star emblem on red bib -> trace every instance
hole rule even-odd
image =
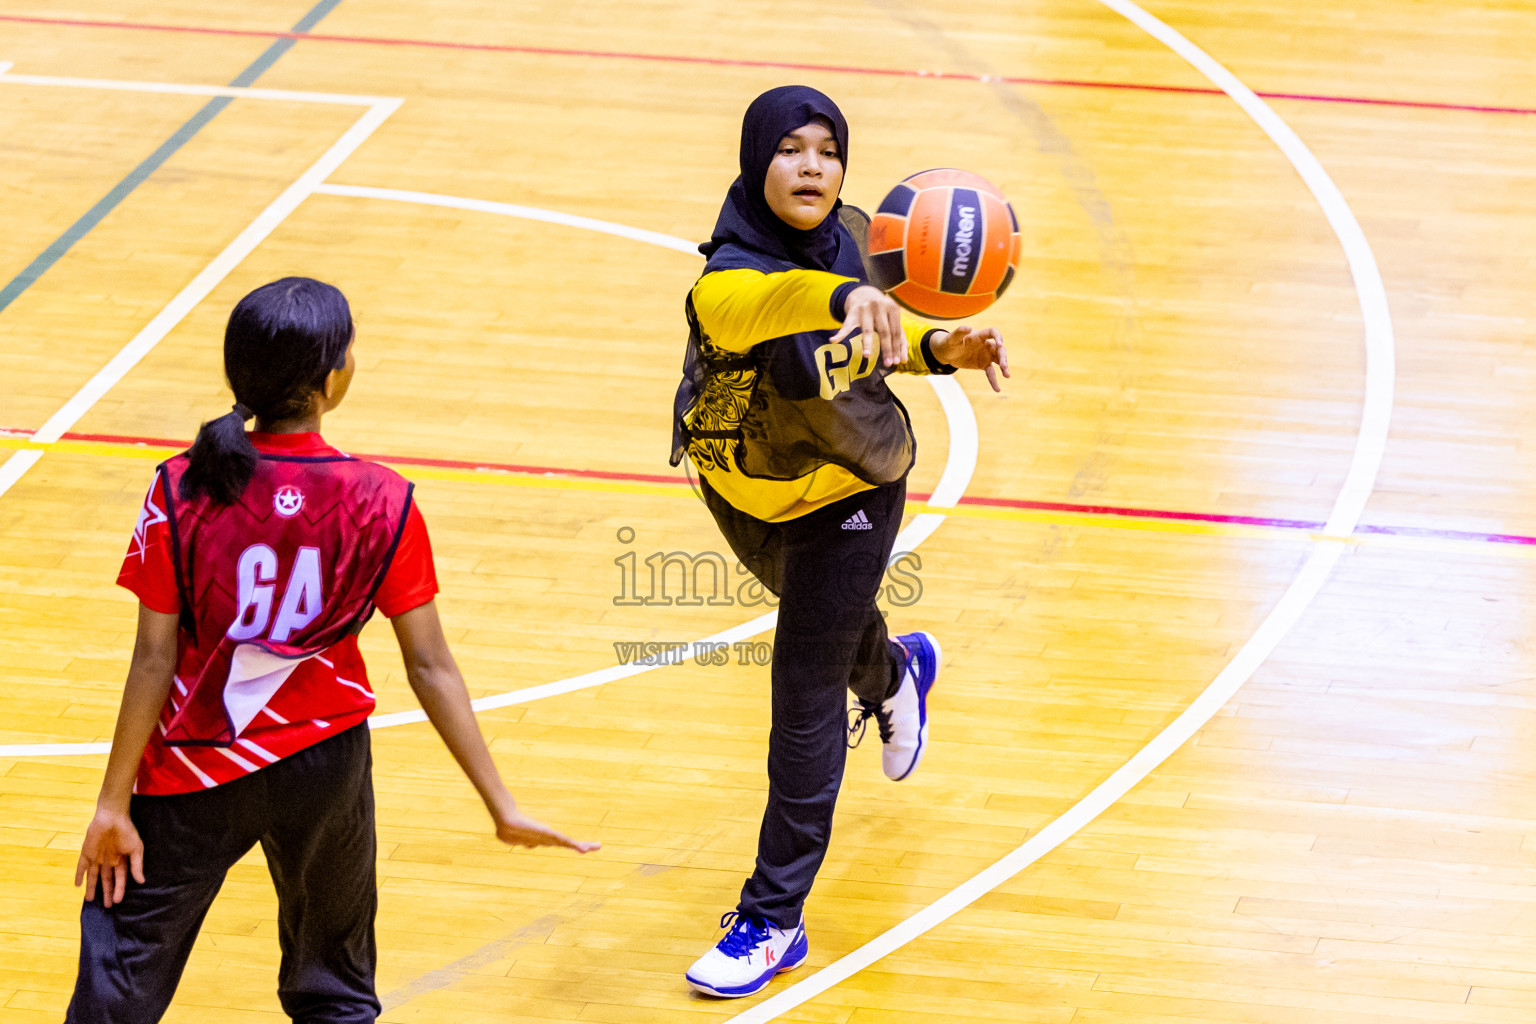
[[[298,513],[302,507],[304,499],[304,494],[295,487],[290,485],[279,488],[274,494],[274,509],[281,516],[290,517]]]

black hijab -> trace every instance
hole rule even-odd
[[[709,241],[698,248],[710,261],[709,269],[717,269],[714,254],[723,247],[731,244],[801,268],[829,270],[837,260],[841,232],[838,214],[840,198],[822,223],[810,230],[798,230],[779,218],[769,206],[763,193],[766,175],[783,137],[820,117],[830,123],[838,148],[839,161],[847,168],[848,126],[836,104],[821,92],[806,86],[782,86],[763,93],[749,105],[743,120],[740,150],[740,176],[732,183]]]

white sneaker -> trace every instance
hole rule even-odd
[[[722,916],[721,927],[728,929],[726,935],[687,971],[686,980],[693,989],[705,994],[727,998],[748,996],[761,990],[778,974],[792,970],[804,963],[808,953],[808,944],[802,920],[794,929],[781,929],[766,920],[741,917],[735,910]]]
[[[929,632],[919,631],[895,638],[907,651],[908,659],[897,692],[879,705],[858,699],[857,719],[849,726],[849,747],[858,745],[869,717],[876,720],[882,743],[882,766],[887,778],[897,781],[905,779],[918,767],[924,752],[928,735],[927,697],[936,680],[942,657],[940,645]]]

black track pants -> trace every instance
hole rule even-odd
[[[381,1009],[374,991],[376,893],[374,812],[369,731],[364,723],[239,779],[204,791],[168,796],[133,796],[130,814],[145,845],[143,886],[129,880],[123,902],[105,909],[100,892],[82,907],[79,974],[67,1017],[68,1024],[152,1024],[160,1019],[171,1001],[199,928],[230,867],[260,841],[278,894],[281,959],[277,989],[282,1007],[293,1020],[313,1024],[372,1024]]]
[[[768,760],[769,794],[761,829],[755,870],[743,887],[738,910],[744,916],[765,918],[784,928],[794,928],[826,852],[846,755],[847,689],[864,700],[880,702],[895,692],[903,659],[876,604],[904,510],[905,479],[838,501],[794,520],[773,524],[740,512],[703,483],[704,499],[736,555],[780,601],[772,664],[772,721]]]

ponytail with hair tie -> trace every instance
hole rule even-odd
[[[254,472],[258,456],[245,431],[244,422],[254,415],[248,407],[237,402],[229,413],[202,424],[193,445],[188,453],[189,464],[182,477],[179,490],[182,500],[190,499],[205,492],[219,504],[230,505],[237,501]]]

